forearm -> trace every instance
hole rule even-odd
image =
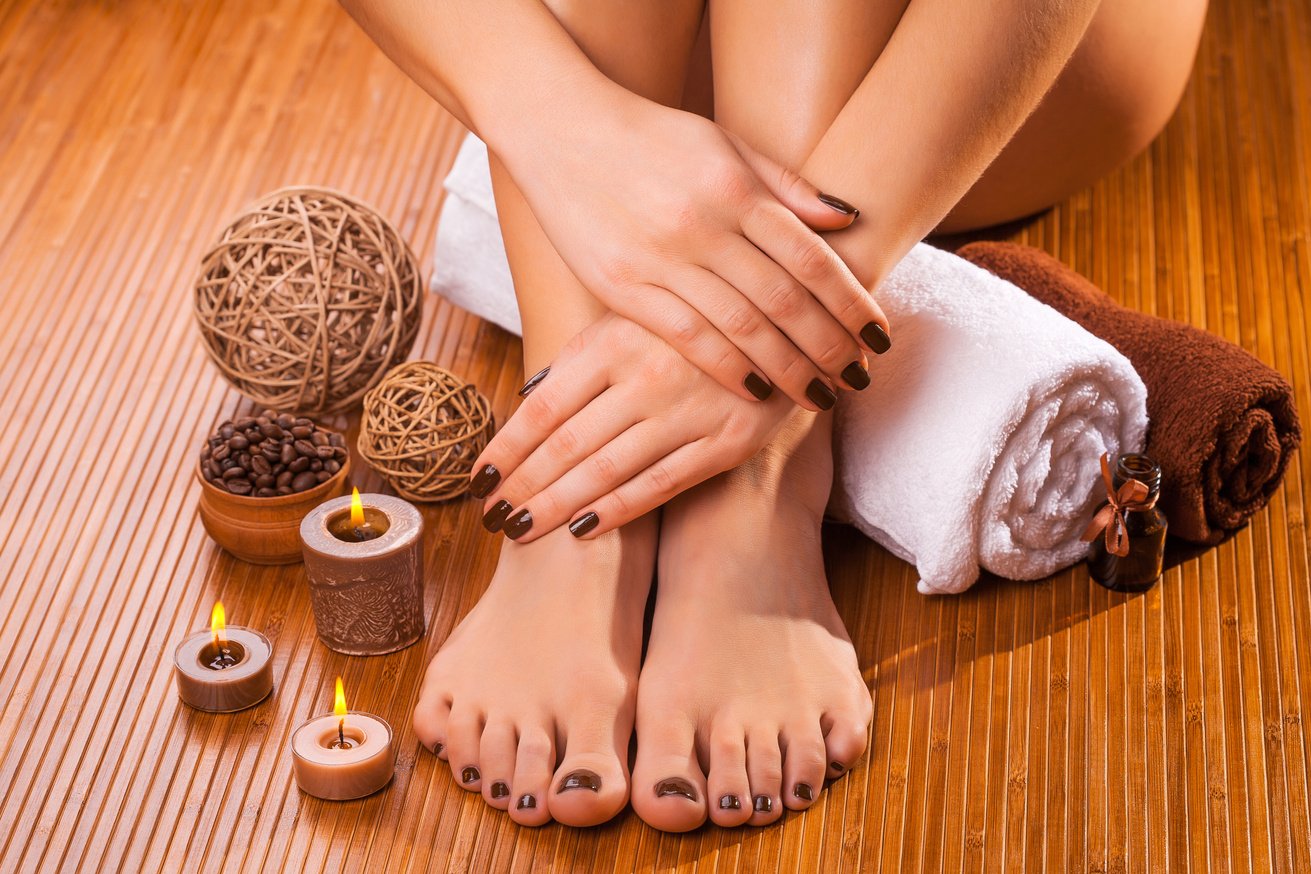
[[[964,4],[951,0],[912,0],[888,47],[814,149],[800,172],[823,190],[837,192],[862,208],[861,219],[852,228],[829,236],[833,246],[867,287],[875,285],[915,243],[928,234],[975,182],[1017,130],[1055,80],[1084,33],[1100,0],[980,0]]]

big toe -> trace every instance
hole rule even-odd
[[[606,822],[620,812],[628,802],[629,788],[625,757],[620,752],[621,744],[618,732],[597,729],[597,724],[579,720],[576,724],[583,728],[579,731],[570,731],[566,738],[562,760],[553,777],[548,801],[550,816],[563,824],[574,826],[590,826]],[[623,747],[627,746],[627,732],[623,732]]]
[[[697,761],[693,728],[685,724],[666,723],[639,728],[637,758],[633,773],[632,805],[637,814],[652,827],[669,832],[684,832],[699,827],[706,819],[706,780]]]

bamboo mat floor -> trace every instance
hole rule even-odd
[[[908,567],[845,528],[828,531],[826,555],[838,606],[853,634],[876,707],[869,755],[811,809],[769,829],[660,835],[629,814],[598,830],[520,829],[454,784],[418,746],[408,722],[422,667],[491,576],[496,541],[480,533],[472,501],[428,508],[428,637],[392,657],[349,659],[316,642],[302,568],[258,569],[219,553],[198,524],[192,462],[206,428],[246,407],[203,357],[190,317],[189,286],[201,254],[225,219],[262,193],[291,182],[333,185],[375,204],[428,259],[441,203],[440,183],[462,131],[386,62],[334,4],[321,0],[0,2],[0,871],[308,870],[864,871],[1048,869],[1054,871],[1311,870],[1306,714],[1311,713],[1311,593],[1308,589],[1308,464],[1297,458],[1270,509],[1227,543],[1173,569],[1147,596],[1111,596],[1075,569],[1035,585],[987,581],[961,597],[918,596]],[[1305,0],[1215,0],[1193,83],[1175,120],[1145,156],[1011,235],[1051,251],[1133,307],[1196,323],[1241,344],[1292,378],[1301,410],[1311,415],[1308,309],[1311,305],[1311,5]],[[358,708],[384,715],[398,731],[397,778],[387,790],[362,802],[327,803],[301,796],[290,781],[289,729],[329,705],[331,679],[342,674]],[[178,705],[169,672],[173,643],[200,626],[219,597],[235,622],[260,628],[276,643],[276,695],[237,715],[200,715]],[[504,419],[522,377],[517,339],[430,299],[416,352],[476,381]]]

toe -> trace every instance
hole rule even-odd
[[[782,758],[777,732],[752,731],[748,736],[747,749],[747,771],[752,801],[752,814],[748,822],[752,825],[765,825],[776,821],[782,814],[781,788],[782,784]]]
[[[785,728],[779,741],[783,752],[783,779],[782,792],[784,805],[791,809],[798,810],[807,808],[814,802],[822,788],[827,765],[826,751],[818,720]]]
[[[412,723],[417,736],[424,748],[440,758],[445,757],[450,711],[450,698],[436,693],[430,693],[425,689],[416,706],[412,719]]]
[[[513,803],[508,808],[511,819],[520,825],[539,826],[552,819],[547,802],[555,760],[554,745],[551,732],[537,724],[520,728],[510,799]]]
[[[744,732],[739,725],[716,727],[712,732],[709,744],[709,774],[707,780],[707,803],[710,819],[719,826],[734,827],[742,825],[751,817],[753,810],[751,791],[746,769],[746,746]]]
[[[480,713],[469,707],[461,708],[457,701],[448,723],[448,737],[446,751],[447,760],[457,785],[468,791],[481,791],[480,749],[483,720]]]
[[[863,754],[868,740],[868,720],[852,714],[834,714],[824,719],[827,775],[830,779],[836,779],[850,770]]]
[[[706,818],[707,783],[696,756],[694,731],[689,722],[678,720],[657,722],[653,719],[639,727],[637,757],[633,774],[632,806],[640,817],[652,827],[668,832],[683,832],[699,827]]]
[[[591,826],[607,821],[621,811],[628,801],[628,776],[625,764],[626,754],[619,752],[627,749],[629,731],[619,731],[613,726],[614,715],[593,714],[590,720],[586,717],[573,719],[565,731],[562,760],[553,777],[548,804],[551,817],[564,824],[574,826]],[[608,718],[611,727],[604,727]]]
[[[478,767],[482,775],[481,784],[483,797],[490,806],[506,811],[511,802],[511,787],[514,781],[514,768],[517,751],[517,740],[515,730],[511,723],[502,719],[489,720],[482,733]]]

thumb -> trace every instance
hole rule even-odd
[[[859,209],[838,197],[822,192],[813,184],[796,173],[755,150],[734,134],[728,133],[730,138],[743,159],[772,194],[807,225],[818,231],[840,230],[848,227],[859,217]]]

